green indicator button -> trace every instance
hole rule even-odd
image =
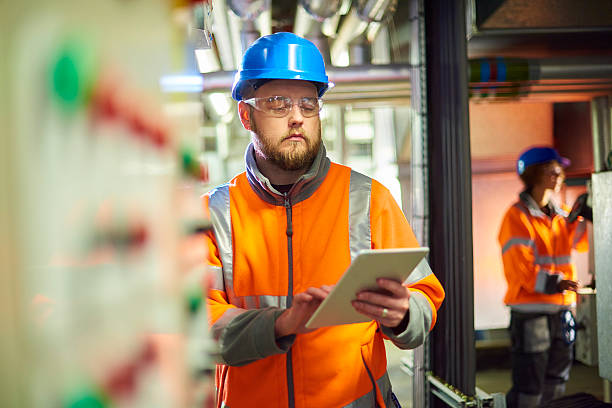
[[[50,78],[52,93],[60,103],[71,110],[87,103],[91,95],[95,82],[97,66],[96,59],[91,47],[79,41],[72,40],[67,42],[62,46],[57,54],[51,67]]]
[[[191,284],[186,290],[185,295],[186,305],[188,310],[191,315],[195,314],[199,309],[202,303],[203,299],[202,293],[202,289],[199,285]]]
[[[82,392],[72,395],[64,405],[65,408],[105,408],[108,406],[104,398],[101,394],[96,392],[92,390],[82,390]]]

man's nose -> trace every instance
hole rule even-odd
[[[301,123],[303,122],[305,117],[304,116],[301,110],[301,109],[297,103],[293,103],[289,112],[289,120],[290,124],[295,123]]]

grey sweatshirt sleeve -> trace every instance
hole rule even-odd
[[[274,329],[275,321],[284,310],[277,308],[265,308],[267,309],[245,310],[237,313],[220,329],[219,340],[220,353],[224,364],[232,366],[241,366],[272,355],[286,353],[294,342],[295,335],[286,336],[278,339],[275,338]],[[227,313],[233,310],[229,309]]]
[[[382,332],[398,347],[402,349],[413,349],[423,344],[430,330],[432,319],[432,313],[430,304],[427,300],[424,295],[419,292],[411,291],[411,296],[409,300],[409,321],[405,330],[399,334],[394,334],[391,328],[382,326]]]

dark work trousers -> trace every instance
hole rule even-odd
[[[562,396],[565,390],[565,384],[568,379],[573,359],[573,343],[567,340],[567,328],[562,322],[562,317],[567,311],[550,314],[534,313],[523,313],[512,311],[510,326],[512,349],[512,387],[506,396],[507,408],[519,407],[523,408],[536,407],[548,401]]]

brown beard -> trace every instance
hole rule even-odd
[[[253,140],[255,151],[264,158],[284,170],[291,171],[306,169],[310,168],[319,150],[321,142],[321,126],[319,122],[318,135],[313,141],[308,138],[303,138],[306,145],[306,149],[300,149],[301,142],[291,142],[292,148],[287,151],[282,151],[277,147],[286,139],[292,135],[288,131],[277,144],[271,142],[269,138],[262,134],[259,130],[253,116],[251,116],[251,130],[254,135]],[[304,135],[303,128],[298,131]]]

